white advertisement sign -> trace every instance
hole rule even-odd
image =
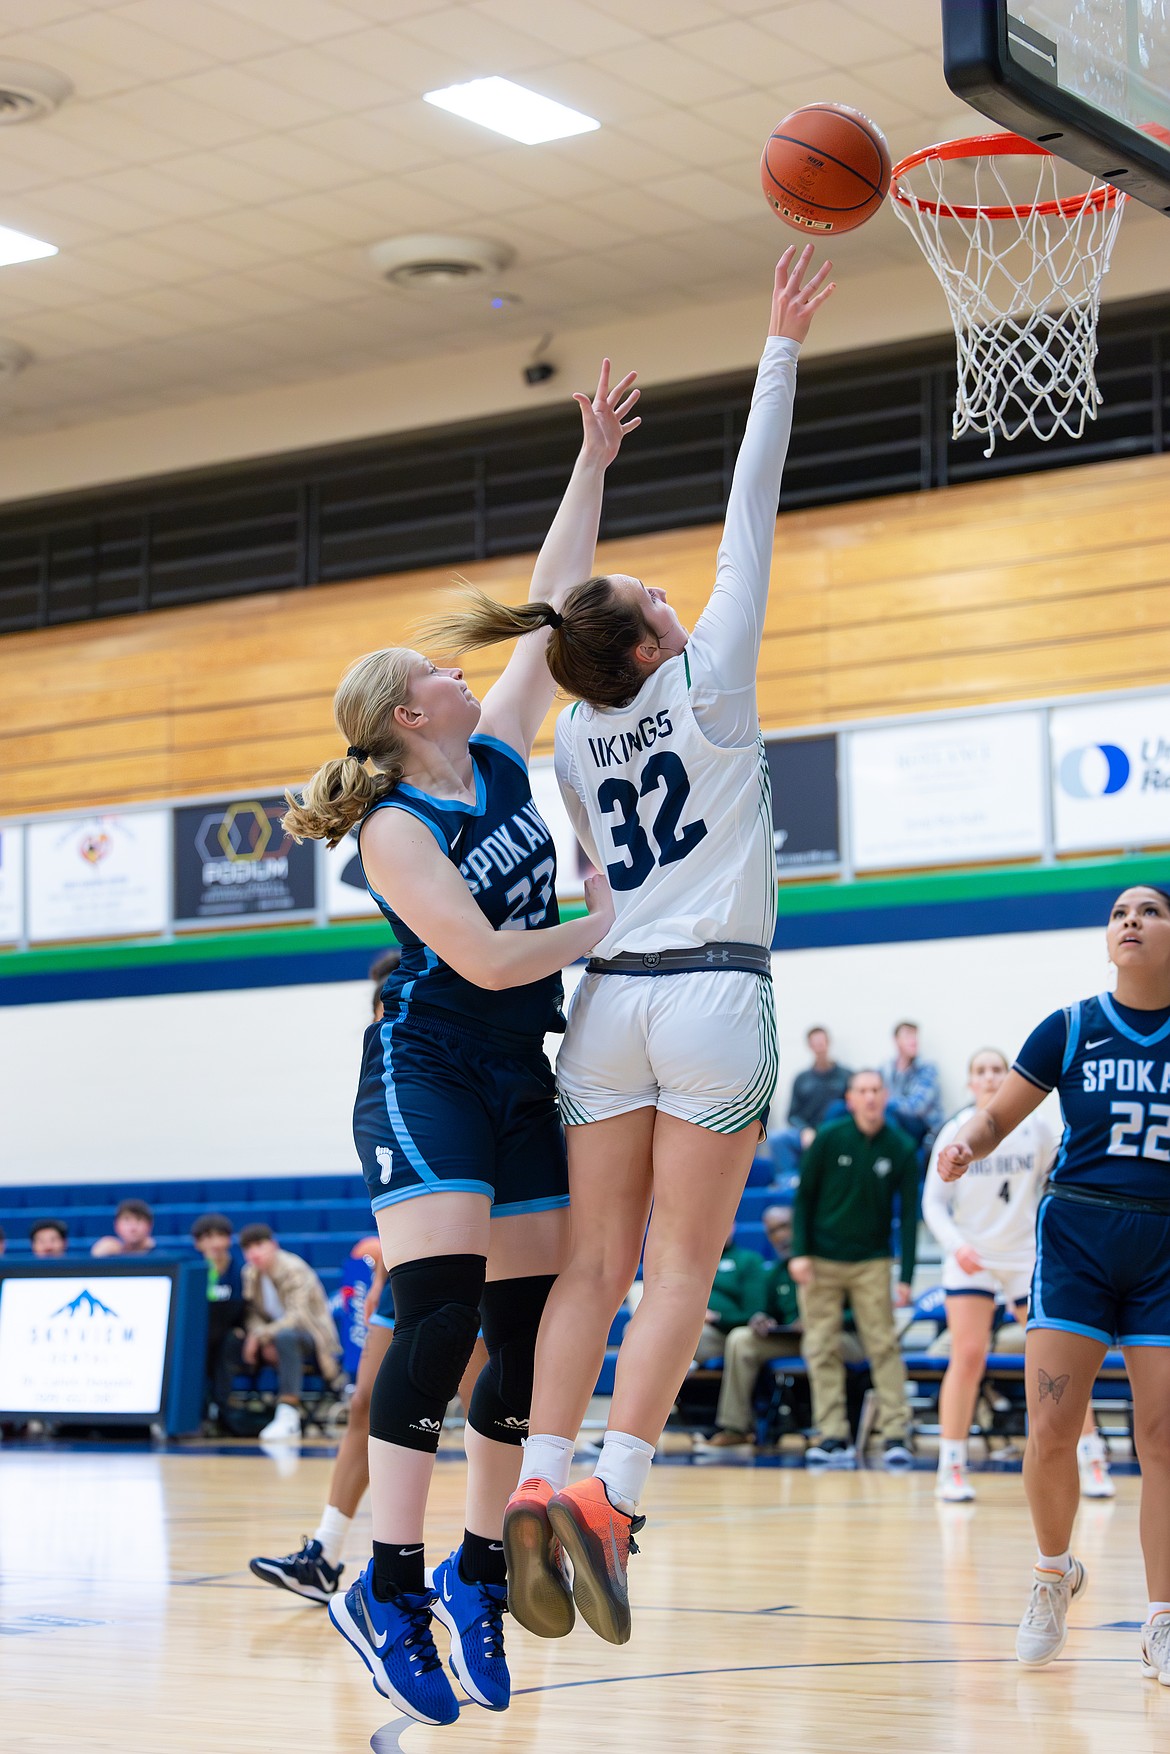
[[[28,827],[28,915],[30,940],[43,941],[157,934],[167,925],[167,852],[170,814],[164,810],[116,816],[110,815],[34,824]]]
[[[557,893],[559,899],[581,898],[584,891],[584,877],[592,868],[578,842],[560,793],[551,758],[542,758],[531,762],[530,776],[533,798],[542,819],[553,837],[557,860]]]
[[[120,1414],[148,1416],[160,1412],[172,1283],[168,1276],[37,1276],[0,1278],[0,1410],[35,1412],[51,1415]]]
[[[856,732],[848,738],[853,861],[858,870],[890,869],[1035,856],[1044,850],[1043,717],[1034,711],[973,719],[929,722]]]
[[[357,835],[353,831],[334,849],[326,849],[324,854],[326,875],[326,903],[328,916],[334,919],[378,916],[380,911],[366,888],[359,861]]]
[[[1052,710],[1050,721],[1056,849],[1061,852],[1170,845],[1170,693],[1139,699],[1106,701]]]
[[[24,830],[18,827],[0,828],[0,942],[13,942],[21,937],[23,923],[23,866]]]

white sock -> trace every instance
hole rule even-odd
[[[1107,1454],[1104,1441],[1098,1432],[1094,1432],[1081,1437],[1077,1445],[1078,1461],[1083,1463],[1106,1462]]]
[[[1061,1556],[1046,1556],[1039,1553],[1035,1563],[1036,1568],[1059,1572],[1063,1574],[1071,1570],[1072,1561],[1070,1552],[1066,1550]]]
[[[601,1455],[595,1469],[595,1477],[602,1479],[613,1507],[632,1517],[644,1491],[655,1452],[654,1447],[630,1434],[606,1430]]]
[[[941,1439],[939,1444],[938,1465],[939,1472],[949,1472],[953,1467],[966,1468],[968,1447],[967,1440],[953,1440]]]
[[[520,1480],[538,1478],[547,1481],[558,1491],[563,1490],[569,1480],[574,1450],[574,1440],[553,1435],[533,1434],[524,1441]]]
[[[1148,1606],[1147,1619],[1147,1623],[1152,1622],[1157,1614],[1166,1613],[1170,1613],[1170,1602],[1150,1602]]]
[[[345,1540],[353,1519],[331,1505],[326,1505],[314,1538],[322,1544],[324,1561],[332,1567],[339,1563]]]

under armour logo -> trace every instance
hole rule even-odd
[[[730,953],[727,949],[719,950],[709,946],[705,952],[705,961],[707,965],[724,965],[730,961]]]
[[[380,1180],[384,1186],[392,1180],[393,1166],[393,1156],[391,1148],[384,1146],[375,1147],[375,1156],[380,1169]]]

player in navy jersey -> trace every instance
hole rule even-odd
[[[567,1173],[553,1077],[542,1047],[546,1032],[562,1029],[560,969],[594,947],[613,923],[612,899],[603,877],[586,884],[587,916],[562,925],[556,912],[554,843],[532,800],[526,762],[555,692],[545,659],[547,626],[524,637],[480,706],[458,667],[439,668],[416,651],[396,647],[362,657],[342,679],[333,707],[348,753],[322,766],[284,818],[291,833],[337,844],[356,824],[365,882],[403,949],[382,991],[384,1014],[367,1033],[353,1129],[390,1278],[396,1325],[371,1393],[369,1458],[374,1557],[353,1587],[329,1600],[329,1616],[365,1662],[380,1693],[419,1722],[451,1723],[459,1709],[432,1642],[432,1611],[451,1633],[451,1667],[470,1698],[491,1709],[504,1710],[511,1695],[501,1627],[506,1595],[501,1523],[527,1425],[537,1327],[567,1242]],[[532,594],[553,604],[592,565],[606,468],[637,420],[632,373],[611,389],[606,360],[594,399],[579,395],[585,438],[569,486],[535,565]],[[423,1516],[443,1417],[482,1327],[489,1358],[471,1396],[466,1433],[468,1477],[464,1541],[428,1578],[424,1568]]]
[[[1000,1091],[938,1154],[942,1180],[954,1181],[1018,1127],[1053,1088],[1059,1093],[1066,1128],[1039,1210],[1026,1351],[1029,1430],[1023,1473],[1039,1549],[1030,1601],[1017,1635],[1017,1656],[1028,1667],[1050,1663],[1065,1646],[1069,1604],[1085,1588],[1085,1568],[1069,1551],[1078,1498],[1077,1440],[1097,1372],[1108,1346],[1121,1345],[1132,1387],[1136,1451],[1142,1468],[1141,1537],[1150,1600],[1141,1636],[1143,1671],[1170,1686],[1170,888],[1140,884],[1124,891],[1110,911],[1106,944],[1117,971],[1116,992],[1087,998],[1046,1018],[1027,1040]]]

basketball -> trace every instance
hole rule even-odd
[[[792,112],[777,125],[766,143],[761,160],[761,182],[767,200],[779,217],[797,230],[826,234],[843,233],[862,225],[878,210],[889,189],[892,163],[885,137],[875,123],[858,111],[844,105],[826,103],[805,106]]]

